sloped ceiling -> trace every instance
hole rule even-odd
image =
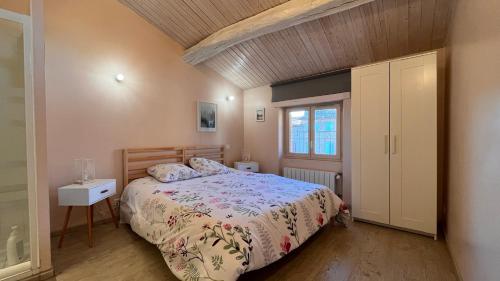
[[[184,47],[189,48],[218,30],[259,13],[263,11],[288,1],[289,0],[180,0],[119,0],[123,3],[155,25]]]
[[[233,46],[203,63],[243,89],[247,89],[272,83],[365,64],[438,48],[444,46],[452,10],[455,0],[377,0],[359,7],[262,36]],[[183,46],[189,48],[216,31],[243,19],[285,2],[283,0],[120,0],[125,4],[159,28]]]

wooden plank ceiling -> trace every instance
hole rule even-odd
[[[451,13],[455,0],[376,0],[376,1],[356,8],[269,34],[233,46],[203,63],[243,89],[247,89],[272,83],[365,64],[443,47],[445,42]],[[207,36],[224,27],[287,1],[285,0],[120,0],[125,4],[144,17],[186,48],[193,46]]]
[[[289,0],[119,0],[123,3],[155,25],[184,47],[189,48],[218,30],[273,7],[288,1]]]

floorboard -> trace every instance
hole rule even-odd
[[[336,226],[328,226],[309,239],[304,245],[279,261],[262,269],[245,274],[238,280],[326,280],[339,281],[368,280],[373,281],[380,280],[389,281],[404,280],[453,281],[458,280],[445,241],[436,241],[427,237],[355,221],[347,228]],[[124,225],[117,229],[110,223],[96,225],[94,231],[94,248],[88,248],[85,227],[74,229],[66,235],[62,249],[53,248],[53,259],[57,281],[104,280],[145,280],[177,280],[167,267],[159,251],[153,246],[131,231],[129,227]],[[57,245],[57,237],[53,237],[52,245]]]

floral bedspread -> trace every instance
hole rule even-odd
[[[277,260],[299,246],[337,214],[342,201],[328,187],[289,179],[269,174],[258,174],[242,172],[210,176],[171,183],[162,183],[150,177],[135,180],[128,185],[121,198],[121,220],[130,224],[135,232],[158,247],[172,272],[181,280],[235,280],[243,273],[263,267]]]

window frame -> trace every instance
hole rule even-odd
[[[311,153],[311,119],[311,110],[310,106],[296,106],[294,107],[286,108],[285,125],[285,145],[284,145],[286,153],[285,153],[287,158],[300,158],[304,159],[309,157]],[[289,147],[290,143],[289,132],[289,114],[291,111],[295,111],[297,110],[307,110],[309,113],[309,117],[308,124],[309,128],[308,135],[309,133],[308,144],[308,153],[296,153],[290,152]]]
[[[341,103],[337,102],[336,103],[318,104],[303,106],[297,106],[286,108],[284,122],[285,120],[284,133],[284,142],[285,158],[296,159],[331,161],[342,161],[342,107]],[[315,152],[315,111],[321,109],[337,109],[337,122],[336,127],[337,131],[336,136],[336,154],[331,156],[327,155],[317,154]],[[296,153],[290,152],[289,147],[290,138],[289,135],[289,113],[300,109],[309,111],[309,153]]]

